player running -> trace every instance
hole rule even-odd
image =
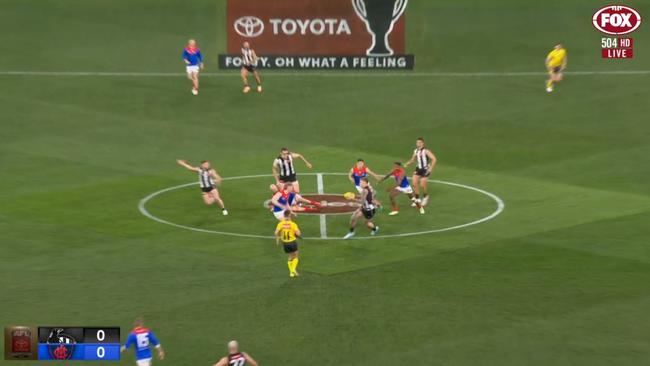
[[[247,93],[251,90],[248,81],[248,77],[249,73],[252,73],[256,81],[257,85],[257,91],[261,93],[262,89],[261,80],[258,71],[256,70],[256,66],[258,61],[258,57],[253,49],[250,48],[249,42],[244,42],[241,49],[242,55],[242,66],[240,74],[244,85],[243,93]]]
[[[195,39],[190,39],[188,43],[183,52],[182,57],[186,65],[186,70],[188,79],[192,81],[192,89],[191,91],[194,96],[198,95],[199,85],[199,70],[204,70],[203,58],[200,50],[197,46]]]
[[[137,362],[137,366],[150,366],[152,363],[152,357],[151,346],[157,350],[159,359],[162,360],[165,358],[165,353],[160,343],[150,329],[145,327],[142,318],[137,318],[134,323],[134,329],[129,334],[126,343],[121,347],[120,351],[121,353],[127,350],[132,345],[134,345],[134,349]]]
[[[233,340],[228,343],[228,356],[222,358],[213,366],[244,366],[248,363],[252,366],[258,366],[258,363],[249,355],[245,352],[240,352],[238,342],[235,340]]]
[[[312,168],[312,164],[304,158],[301,154],[289,152],[288,148],[284,147],[280,150],[280,154],[273,162],[272,172],[277,184],[279,185],[287,183],[293,183],[296,193],[300,192],[299,182],[298,182],[294,165],[294,159],[300,159],[305,163],[306,167],[310,169]]]
[[[437,160],[434,154],[430,150],[425,147],[424,139],[420,136],[416,141],[416,147],[411,158],[403,166],[407,167],[414,162],[416,162],[416,168],[412,177],[413,185],[415,193],[414,201],[413,201],[412,206],[416,206],[416,202],[421,203],[422,207],[427,205],[429,198],[427,187],[427,179],[430,175],[435,165]],[[423,196],[420,201],[420,190],[422,190]]]
[[[370,168],[366,166],[364,160],[360,158],[354,166],[350,170],[348,177],[350,181],[354,184],[356,189],[358,193],[362,193],[363,189],[360,183],[362,178],[366,178],[369,174],[377,180],[381,179],[378,175],[373,172]]]
[[[301,233],[299,228],[296,223],[291,220],[291,212],[287,209],[284,213],[284,219],[278,223],[275,230],[276,244],[282,242],[284,251],[288,256],[288,266],[291,278],[299,276],[296,270],[299,261],[298,256],[298,247],[297,238],[301,238]]]
[[[546,84],[546,91],[550,93],[553,91],[553,84],[562,81],[563,77],[563,72],[566,68],[567,64],[567,52],[562,44],[555,45],[553,50],[550,51],[546,58],[545,63],[547,69],[549,74],[549,78]]]
[[[395,198],[401,193],[407,194],[410,199],[414,199],[413,190],[409,182],[404,169],[402,166],[401,162],[395,162],[392,171],[379,180],[380,183],[389,177],[393,177],[396,181],[396,185],[390,189],[390,198],[392,209],[392,211],[388,214],[392,216],[399,214],[398,206]],[[420,203],[416,201],[416,206],[421,214],[425,213],[424,209]]]
[[[342,239],[351,239],[355,234],[355,228],[358,220],[363,216],[366,222],[366,226],[371,230],[370,235],[376,235],[379,230],[379,226],[375,225],[372,220],[376,212],[376,209],[381,206],[381,203],[375,199],[375,191],[370,185],[367,178],[365,177],[360,179],[360,186],[362,190],[360,194],[361,207],[353,213],[350,222],[350,230]]]
[[[270,188],[274,194],[271,200],[271,210],[274,216],[279,220],[284,220],[284,211],[289,211],[292,215],[295,212],[314,212],[318,210],[320,203],[306,199],[295,192],[293,184],[287,182],[282,189],[275,185],[271,185]],[[298,206],[301,202],[315,207]]]
[[[210,205],[216,202],[220,207],[224,216],[228,215],[228,212],[220,195],[216,185],[221,183],[222,179],[218,174],[215,169],[211,168],[209,161],[206,160],[202,161],[199,167],[190,166],[185,160],[177,160],[177,163],[187,169],[198,173],[199,183],[202,193],[203,199],[206,205]]]

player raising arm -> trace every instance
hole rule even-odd
[[[197,46],[195,39],[190,39],[188,43],[183,52],[182,58],[186,65],[186,70],[188,79],[192,82],[192,89],[191,91],[193,95],[198,95],[199,85],[199,70],[204,70],[203,58],[200,50]]]
[[[151,330],[145,327],[142,318],[137,318],[134,323],[134,329],[130,332],[125,345],[121,347],[120,351],[121,353],[125,351],[133,345],[134,345],[136,358],[137,362],[137,366],[151,366],[152,362],[152,356],[151,347],[157,349],[159,359],[162,360],[165,358],[165,353],[161,345]]]
[[[553,50],[550,51],[546,58],[545,63],[547,69],[549,74],[549,78],[546,84],[546,91],[550,93],[553,91],[553,84],[560,82],[563,78],[563,72],[566,68],[567,64],[567,52],[562,44],[555,45]]]
[[[253,75],[257,83],[257,91],[261,93],[262,89],[261,80],[258,71],[256,70],[256,66],[258,61],[258,57],[255,52],[250,46],[249,42],[244,42],[241,49],[242,55],[242,67],[240,72],[242,80],[244,84],[243,92],[247,93],[251,90],[248,81],[248,77],[249,73],[253,73]]]
[[[220,197],[220,195],[216,185],[221,183],[222,179],[218,174],[215,169],[211,168],[209,161],[206,160],[202,161],[199,167],[190,166],[185,160],[177,160],[177,163],[181,166],[191,171],[198,173],[199,183],[205,204],[210,205],[216,202],[220,207],[224,216],[228,215],[228,211],[226,209],[224,203]]]
[[[437,160],[434,154],[430,150],[425,147],[424,139],[420,136],[416,141],[416,147],[411,158],[404,164],[404,168],[416,161],[416,168],[412,177],[415,194],[414,201],[412,206],[416,206],[416,202],[421,203],[422,207],[427,205],[429,198],[427,187],[427,179],[430,175],[435,165]],[[422,190],[423,196],[422,200],[420,200],[420,189]]]
[[[293,183],[296,193],[300,193],[299,184],[294,165],[294,159],[301,159],[310,170],[312,168],[312,164],[308,161],[300,153],[291,153],[286,147],[282,147],[280,153],[280,155],[273,161],[272,172],[278,186],[287,183]]]
[[[222,358],[213,366],[244,366],[248,363],[252,366],[258,366],[258,363],[249,355],[245,352],[240,352],[238,342],[235,340],[233,340],[228,343],[228,356]]]
[[[350,181],[354,184],[356,189],[360,193],[364,192],[361,186],[361,179],[366,178],[369,174],[377,180],[381,178],[376,174],[365,164],[364,160],[360,158],[354,166],[350,169],[348,177]]]

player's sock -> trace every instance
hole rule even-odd
[[[300,260],[296,257],[293,261],[293,272],[295,273],[298,271],[296,271],[299,261]]]
[[[553,86],[553,82],[550,78],[548,81],[547,79],[546,87],[548,88],[552,88]]]
[[[290,260],[286,263],[288,264],[288,268],[291,275],[293,272],[293,263],[292,265],[293,260]]]

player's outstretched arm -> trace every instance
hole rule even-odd
[[[414,162],[416,158],[416,154],[414,152],[412,156],[406,163],[405,161],[404,167],[407,167]]]
[[[198,171],[200,170],[196,167],[194,167],[190,165],[184,160],[178,159],[177,162],[179,165],[191,171],[199,172]]]
[[[381,177],[369,168],[366,167],[366,169],[367,173],[371,175],[375,180],[380,181]]]
[[[211,175],[214,179],[217,184],[220,184],[222,181],[222,177],[217,173],[215,169],[212,169],[210,172]]]
[[[392,172],[389,173],[379,179],[378,182],[380,183],[392,176]]]
[[[295,158],[300,159],[304,162],[307,167],[307,168],[311,169],[312,168],[312,164],[302,155],[298,153],[292,153],[292,157]]]
[[[227,366],[228,364],[228,359],[227,357],[223,357],[213,366]]]
[[[248,363],[249,363],[253,366],[257,366],[259,365],[256,360],[254,360],[251,356],[244,352],[242,352],[242,354]]]

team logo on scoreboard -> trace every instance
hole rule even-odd
[[[592,17],[592,24],[596,29],[605,34],[619,36],[631,33],[637,29],[641,24],[641,15],[634,9],[630,7],[622,5],[608,5],[597,10]],[[633,50],[634,42],[632,38],[628,37],[601,37],[601,57],[609,59],[624,59],[633,58]]]
[[[73,336],[68,333],[66,333],[64,328],[52,328],[48,336],[47,341],[47,345],[48,351],[52,359],[61,360],[66,360],[72,358],[77,341]]]
[[[12,326],[8,327],[5,327],[5,360],[15,360],[20,359],[24,360],[29,359],[37,359],[36,338],[36,331],[33,327],[21,326]]]

